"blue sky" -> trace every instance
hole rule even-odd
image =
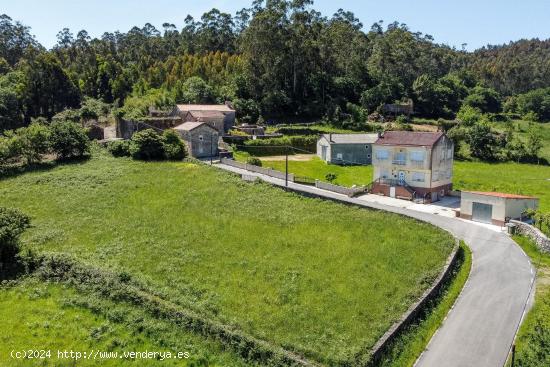
[[[375,21],[384,20],[386,25],[395,20],[408,24],[411,29],[433,35],[436,41],[460,48],[462,43],[468,43],[467,49],[471,50],[487,44],[499,44],[522,38],[550,38],[550,23],[547,18],[550,13],[550,1],[545,0],[388,0],[316,0],[314,7],[325,15],[331,15],[340,7],[354,12],[368,30]],[[85,29],[93,36],[100,36],[103,32],[119,30],[125,32],[135,25],[141,26],[148,21],[160,29],[163,22],[174,23],[178,28],[182,27],[186,15],[190,14],[198,19],[202,13],[214,7],[233,14],[237,10],[250,5],[251,0],[61,0],[0,0],[0,13],[4,13],[32,28],[32,32],[41,43],[48,48],[55,44],[57,32],[66,26],[75,33],[81,29]]]

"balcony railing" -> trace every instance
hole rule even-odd
[[[406,165],[406,159],[394,159],[393,158],[392,163],[395,165]]]

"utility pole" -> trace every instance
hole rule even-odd
[[[285,187],[288,187],[288,147],[286,147],[285,152],[286,153],[285,156]]]

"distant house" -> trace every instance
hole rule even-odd
[[[174,130],[179,133],[179,134],[185,142],[190,156],[197,158],[213,157],[218,155],[218,146],[219,132],[212,126],[205,122],[186,122],[175,127]]]
[[[373,145],[373,155],[374,181],[372,187],[372,192],[392,197],[397,197],[409,199],[423,199],[427,201],[437,201],[439,197],[447,194],[452,189],[453,143],[443,132],[436,132],[388,131],[381,134]]]
[[[182,104],[177,104],[171,114],[173,116],[180,116],[184,122],[205,122],[216,129],[220,135],[223,135],[229,131],[235,124],[235,110],[228,104],[214,105]]]
[[[319,139],[317,143],[317,155],[324,161],[328,163],[344,165],[367,165],[372,163],[372,145],[378,138],[377,134],[323,134]]]
[[[414,107],[413,102],[414,101],[410,100],[406,103],[405,103],[384,104],[382,108],[384,115],[389,116],[394,115],[392,116],[405,115],[409,117],[414,113]]]
[[[504,193],[494,192],[462,191],[461,196],[461,202],[460,217],[471,220],[486,223],[502,226],[510,219],[519,219],[527,209],[538,209],[538,199],[534,197],[528,196]]]

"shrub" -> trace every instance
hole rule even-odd
[[[66,121],[54,122],[51,126],[51,144],[52,150],[62,159],[81,158],[90,154],[90,142],[84,128],[77,124]]]
[[[147,160],[162,160],[165,156],[162,137],[152,129],[147,129],[138,132],[133,135],[130,144],[130,151],[131,155],[134,159]]]
[[[244,144],[243,150],[257,156],[264,155],[280,155],[288,153],[294,153],[292,148],[296,148],[301,154],[305,151],[314,153],[316,149],[317,136],[287,136],[279,138],[248,140]]]
[[[471,126],[477,123],[481,120],[482,115],[480,109],[466,105],[463,105],[458,112],[456,118],[465,125],[467,126]]]
[[[165,158],[169,160],[181,160],[185,158],[186,154],[186,150],[185,145],[178,133],[173,130],[166,130],[163,134],[163,146]]]
[[[337,178],[337,174],[333,173],[327,173],[325,177],[325,178],[328,182],[333,183]]]
[[[50,138],[51,132],[48,127],[40,123],[35,122],[27,127],[18,129],[16,130],[12,144],[13,144],[12,148],[17,155],[20,155],[25,158],[27,164],[30,164],[41,161],[42,155],[48,153],[50,146]]]
[[[406,124],[410,122],[408,117],[404,115],[399,115],[395,120],[396,123],[401,124]]]
[[[12,262],[19,251],[19,237],[30,224],[30,218],[18,210],[4,207],[0,207],[0,263]]]
[[[252,165],[261,167],[262,166],[262,162],[259,158],[250,156],[252,157],[250,157],[247,158],[246,163]]]
[[[110,153],[115,157],[127,157],[131,155],[130,152],[130,142],[126,140],[119,140],[117,141],[113,141],[108,143],[107,148]]]

